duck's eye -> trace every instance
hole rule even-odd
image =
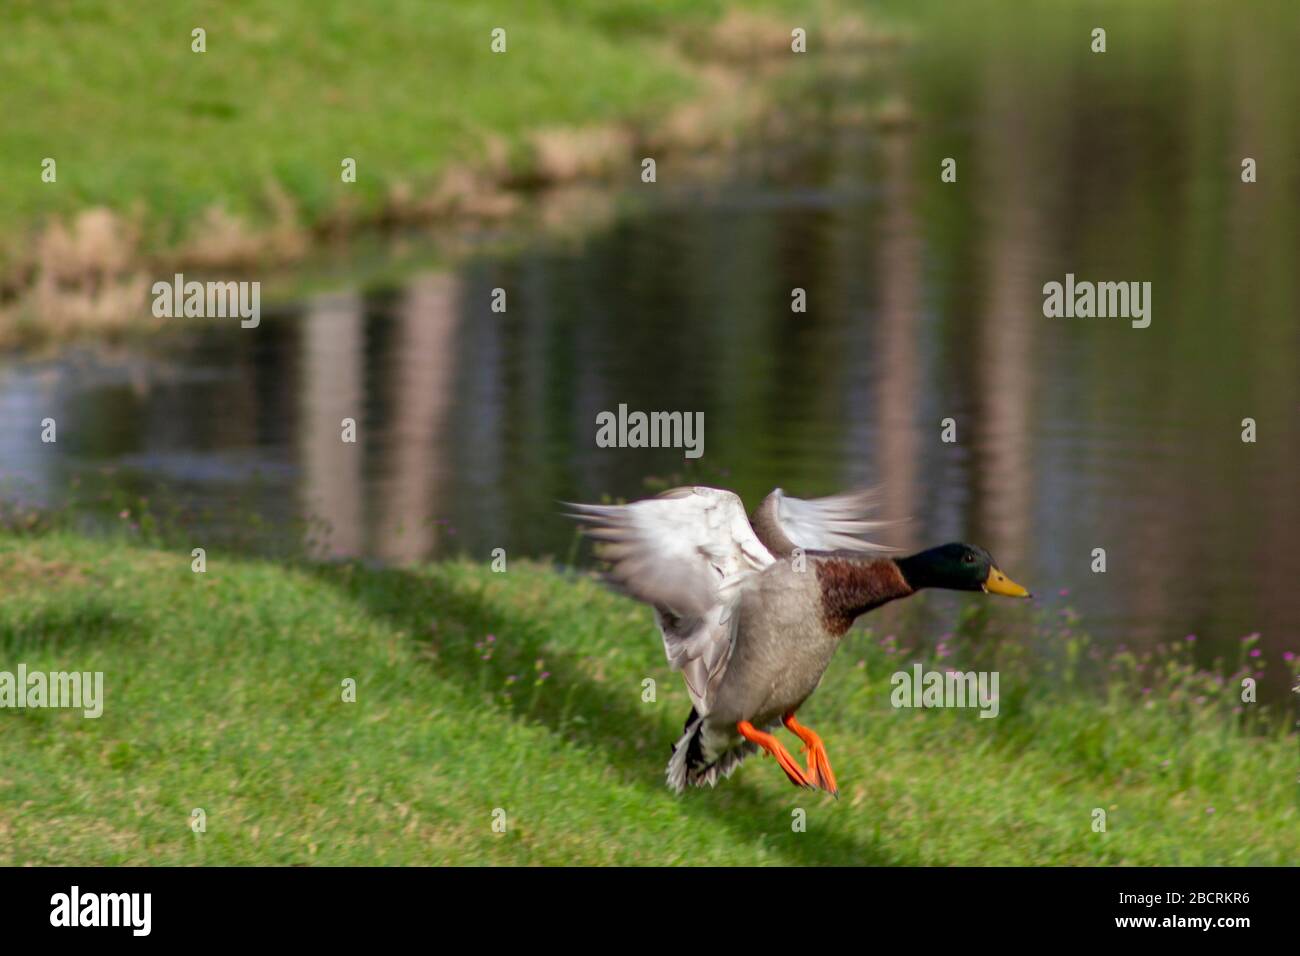
[[[963,563],[968,564],[975,564],[975,556],[972,552],[968,552],[963,555]]]

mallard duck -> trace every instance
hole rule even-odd
[[[570,513],[598,543],[597,554],[611,565],[606,578],[615,588],[652,607],[670,665],[681,671],[693,706],[667,766],[667,784],[679,794],[689,786],[715,785],[761,748],[773,757],[794,785],[839,793],[822,739],[795,719],[796,712],[818,685],[838,643],[859,615],[927,587],[1027,597],[1030,593],[999,570],[987,550],[955,542],[903,557],[891,557],[861,536],[883,523],[867,520],[874,498],[868,491],[810,500],[793,499],[777,488],[748,519],[740,497],[726,490],[695,485],[624,505],[569,504]],[[782,724],[802,740],[808,758],[802,767],[771,732]]]

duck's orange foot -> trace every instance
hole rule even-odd
[[[830,793],[838,799],[838,787],[824,746],[818,735],[812,730],[797,723],[793,713],[785,715],[783,721],[786,727],[803,741],[808,760],[808,768],[804,775],[813,785]]]
[[[742,737],[756,744],[775,758],[792,783],[800,787],[812,788],[816,785],[805,773],[792,756],[775,736],[758,730],[749,721],[739,721],[736,726]]]

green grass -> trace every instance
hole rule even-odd
[[[12,252],[43,218],[101,204],[124,213],[141,211],[148,245],[172,242],[216,203],[256,225],[270,222],[267,186],[275,183],[291,197],[305,224],[314,224],[347,201],[374,211],[396,183],[426,188],[451,161],[477,162],[490,135],[518,149],[523,134],[536,128],[646,119],[698,91],[697,79],[669,40],[705,28],[733,4],[722,0],[537,0],[394,0],[380,7],[343,0],[215,0],[153,5],[147,13],[111,0],[14,0],[5,6],[0,57],[4,121],[0,126],[0,234]],[[347,156],[358,161],[358,182],[340,182],[340,161]],[[491,30],[507,29],[507,53],[490,52]],[[43,158],[57,160],[58,183],[40,181]],[[758,8],[807,10],[793,0],[763,0]],[[191,52],[191,30],[205,28],[207,52]]]
[[[0,864],[821,864],[1293,864],[1297,858],[1296,741],[1282,726],[1233,716],[1231,700],[1172,653],[1161,665],[1155,694],[1141,695],[1120,658],[1101,693],[1073,675],[1089,658],[1069,622],[1037,635],[1060,649],[1054,674],[1037,672],[1029,654],[1001,648],[1001,716],[987,721],[972,711],[892,710],[888,675],[910,665],[911,655],[855,631],[800,716],[825,739],[844,793],[840,801],[792,789],[769,759],[753,758],[719,788],[674,796],[662,784],[663,765],[689,703],[643,608],[607,593],[590,580],[515,561],[503,575],[464,561],[407,570],[276,564],[209,553],[207,574],[193,574],[188,553],[53,532],[0,537],[0,670],[103,670],[106,712],[98,721],[51,709],[0,711]],[[983,651],[959,637],[947,662],[971,667]],[[197,836],[188,826],[193,808],[205,810],[208,830]],[[641,701],[645,677],[658,681],[657,703]],[[795,808],[807,810],[807,832],[791,831]],[[1107,810],[1107,832],[1091,830],[1096,807]],[[341,701],[341,682],[357,683],[357,702]],[[507,833],[491,829],[496,807],[506,811]]]

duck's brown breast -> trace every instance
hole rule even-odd
[[[818,581],[822,622],[827,631],[838,637],[846,633],[858,616],[895,599],[909,595],[913,592],[895,562],[887,558],[866,558],[855,556],[819,555],[809,559]]]

